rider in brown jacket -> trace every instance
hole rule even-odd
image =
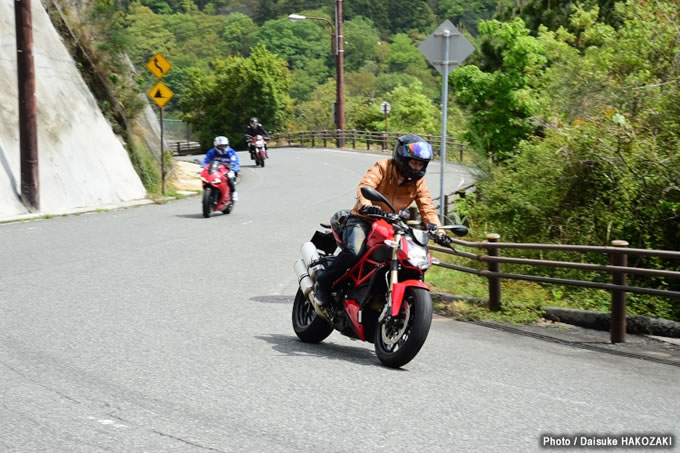
[[[314,290],[316,297],[324,307],[331,305],[331,286],[334,281],[345,273],[359,258],[364,251],[366,239],[372,223],[375,219],[367,216],[382,213],[387,206],[379,202],[372,203],[361,195],[360,188],[366,186],[371,187],[382,193],[397,211],[405,210],[415,200],[424,223],[433,229],[441,225],[435,209],[424,177],[429,163],[433,157],[432,147],[422,138],[412,133],[399,137],[393,151],[392,158],[379,161],[364,175],[357,189],[357,202],[346,221],[342,232],[344,247],[328,267],[319,274]]]

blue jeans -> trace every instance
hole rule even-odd
[[[329,289],[333,282],[347,271],[347,269],[354,265],[363,253],[365,249],[366,239],[372,224],[356,216],[350,215],[347,220],[342,232],[342,238],[344,245],[341,251],[334,259],[328,267],[321,273],[317,279],[320,285]]]

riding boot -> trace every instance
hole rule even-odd
[[[343,250],[336,256],[327,268],[318,273],[314,287],[314,293],[321,306],[328,307],[332,305],[331,287],[334,281],[340,277],[346,272],[348,268],[352,266],[357,258],[350,252]]]

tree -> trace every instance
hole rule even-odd
[[[477,30],[477,24],[482,20],[487,20],[492,19],[497,11],[502,11],[511,10],[514,2],[511,0],[439,0],[437,10],[440,19],[448,19],[458,26],[459,30],[466,30],[476,34]]]
[[[344,23],[343,33],[345,40],[343,47],[345,55],[344,61],[345,69],[349,71],[354,71],[359,69],[366,61],[375,59],[376,55],[376,48],[378,44],[379,38],[372,21],[371,21],[360,16]]]
[[[423,93],[423,87],[421,83],[417,81],[408,86],[401,86],[396,88],[386,96],[391,105],[391,110],[389,119],[390,123],[390,129],[402,132],[410,132],[424,134],[435,134],[439,129],[439,124],[438,120],[440,116],[439,108]]]
[[[208,146],[216,135],[228,135],[235,145],[244,143],[242,134],[249,117],[257,116],[269,130],[275,130],[285,123],[290,103],[288,94],[290,83],[290,75],[285,61],[277,57],[262,46],[258,46],[253,49],[250,58],[234,57],[215,60],[215,72],[192,70],[189,74],[190,82],[186,93],[180,104],[182,108],[182,117],[192,125],[192,130],[198,133],[202,146]]]
[[[265,45],[272,52],[288,61],[291,69],[304,69],[310,60],[331,58],[331,38],[329,27],[316,21],[308,20],[293,22],[286,18],[285,19],[269,20],[262,25],[255,35],[256,43]]]
[[[254,35],[257,33],[258,28],[251,18],[241,13],[232,13],[227,18],[222,35],[230,55],[236,55],[247,56],[255,41]]]
[[[536,98],[531,92],[531,81],[540,75],[547,63],[544,46],[539,40],[530,36],[522,20],[518,18],[512,22],[484,21],[479,26],[481,32],[502,43],[502,65],[500,69],[492,72],[484,72],[474,65],[464,66],[455,70],[451,76],[457,102],[468,109],[470,121],[466,138],[471,145],[479,151],[500,161],[508,159],[515,153],[517,144],[528,136],[534,129],[530,119],[538,107]]]

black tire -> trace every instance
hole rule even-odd
[[[222,212],[224,213],[222,214],[229,214],[232,212],[233,206],[234,205],[232,201],[230,201]]]
[[[261,166],[262,167],[264,168],[265,166],[265,159],[266,158],[262,157],[260,158]]]
[[[401,316],[397,318],[387,318],[385,323],[377,325],[375,331],[374,343],[375,351],[380,361],[387,367],[398,368],[410,362],[418,353],[426,340],[430,329],[432,318],[432,301],[429,291],[416,287],[408,287],[405,291]],[[404,319],[407,312],[409,319]]]
[[[202,204],[202,213],[205,218],[209,218],[211,213],[212,195],[212,188],[207,186],[204,190]]]
[[[292,320],[294,331],[300,340],[307,343],[319,343],[329,336],[333,332],[333,327],[324,319],[318,316],[310,302],[304,296],[299,288],[294,299],[292,314]]]

